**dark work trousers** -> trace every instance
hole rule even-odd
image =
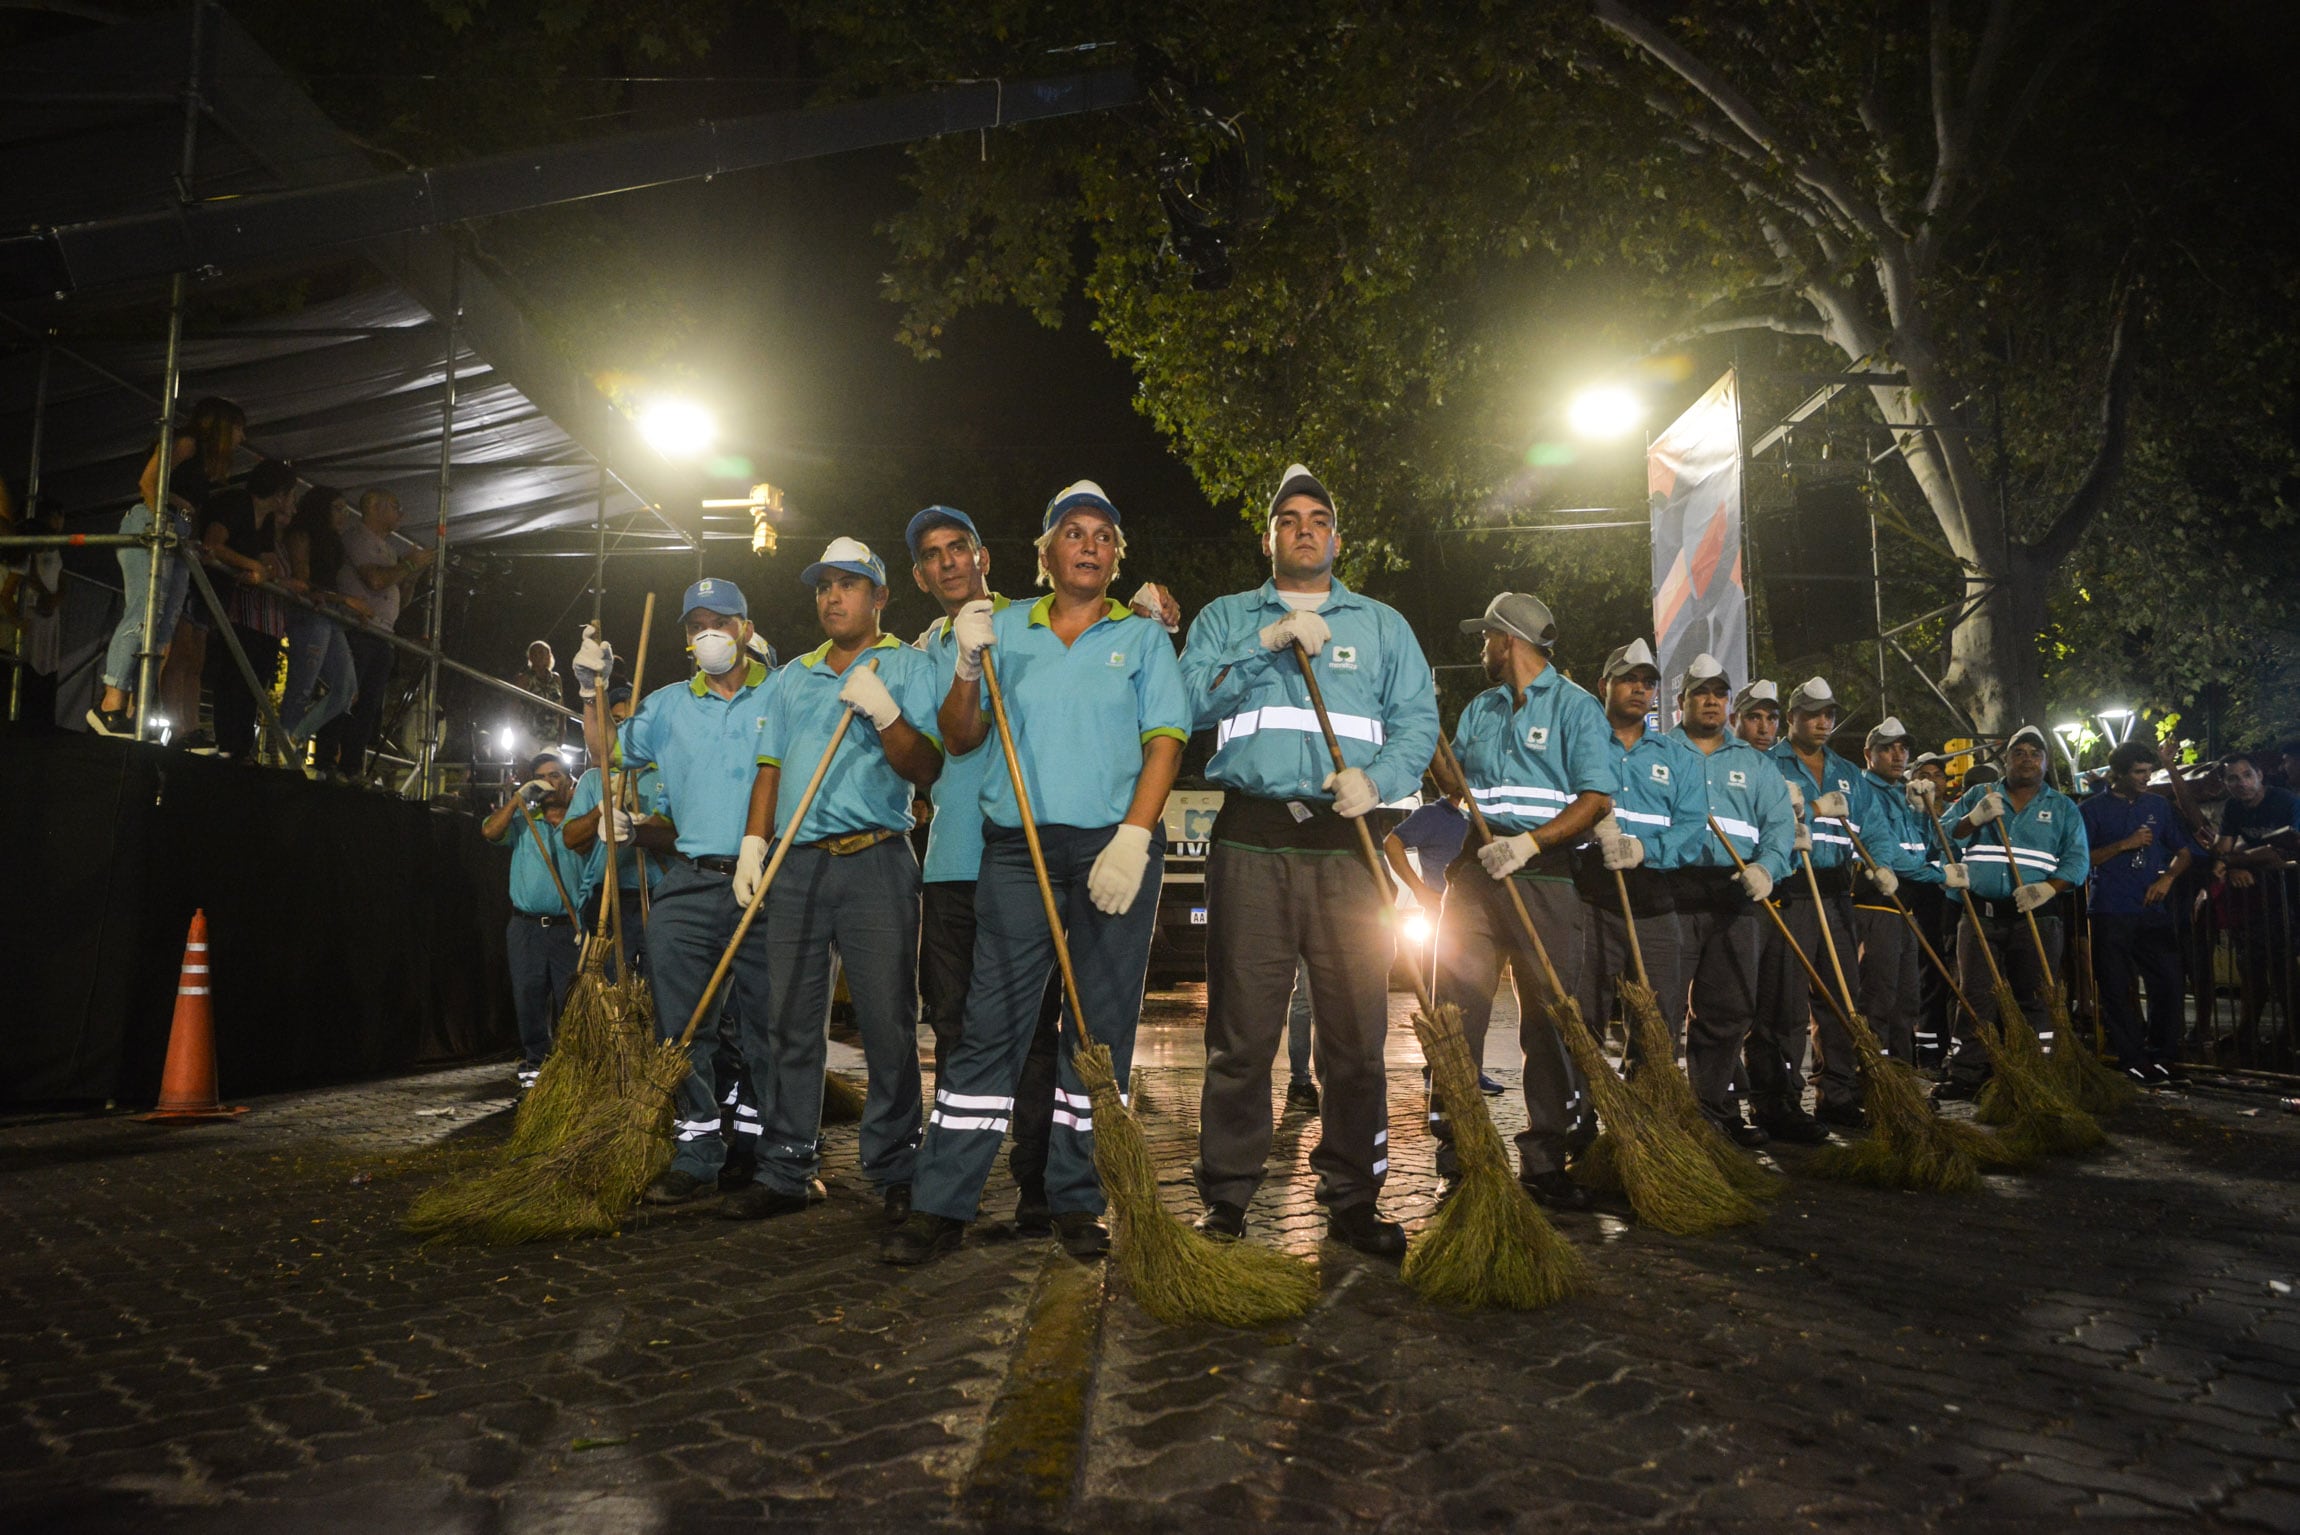
[[[1962,1010],[1940,972],[1919,953],[1920,998],[1914,1031],[1914,1063],[1923,1066],[1937,1066],[1945,1060],[1948,1042],[1953,1036],[1953,1012]],[[1899,894],[1935,953],[1946,958],[1953,952],[1945,915],[1950,914],[1943,887],[1936,883],[1903,884]]]
[[[1395,944],[1385,897],[1355,852],[1247,849],[1216,842],[1206,862],[1207,936],[1206,1070],[1202,1089],[1196,1182],[1202,1199],[1246,1206],[1262,1180],[1273,1134],[1271,1076],[1299,970],[1306,967],[1309,984],[1313,1066],[1320,1089],[1320,1140],[1308,1159],[1318,1175],[1315,1198],[1335,1211],[1374,1204],[1388,1169],[1386,1082],[1384,1064],[1389,971]]]
[[[1545,999],[1547,983],[1505,892],[1472,856],[1449,869],[1439,942],[1437,1001],[1459,1006],[1473,1061],[1481,1064],[1502,957],[1510,959],[1520,1011],[1520,1042],[1525,1058],[1523,1081],[1529,1128],[1517,1137],[1521,1178],[1563,1170],[1567,1157],[1595,1137],[1596,1124],[1583,1079],[1551,1022]],[[1579,978],[1585,905],[1569,879],[1512,876],[1568,995],[1574,995]],[[1438,1141],[1437,1171],[1448,1178],[1458,1170],[1452,1147],[1452,1129],[1434,1092],[1430,1100],[1431,1128]]]
[[[395,649],[387,639],[366,632],[347,629],[343,631],[353,659],[357,693],[351,708],[324,726],[318,734],[316,764],[354,779],[363,775],[367,753],[380,720],[393,669]]]
[[[740,919],[742,910],[733,900],[731,875],[703,869],[681,859],[673,863],[652,894],[648,935],[649,975],[656,1002],[658,1033],[667,1039],[680,1037]],[[693,1068],[675,1097],[673,1169],[710,1181],[725,1161],[718,1069],[707,1031],[697,1030],[707,1043],[693,1051]],[[753,938],[738,949],[720,994],[731,1001],[744,1043],[743,1053],[756,1078],[758,1061],[753,1042],[769,1013],[768,966],[764,944],[756,940],[761,923],[753,922]]]
[[[973,973],[976,946],[975,881],[936,881],[923,884],[918,975],[922,1010],[933,1033],[935,1070],[938,1087],[961,1031]],[[1011,1125],[1010,1171],[1025,1191],[1042,1197],[1054,1099],[1062,989],[1059,968],[1050,971],[1040,1000],[1037,1024],[1016,1096]]]
[[[645,931],[638,891],[634,888],[624,888],[619,902],[622,927],[622,953],[634,976],[645,976]],[[605,939],[604,972],[610,980],[620,979],[613,937],[604,934],[603,882],[594,892],[583,914],[591,931],[601,932]],[[628,858],[630,849],[618,847],[618,859]]]
[[[2184,965],[2175,921],[2161,906],[2149,913],[2091,916],[2093,961],[2102,1015],[2109,1042],[2121,1066],[2167,1065],[2178,1060],[2183,1023]],[[2146,991],[2146,1024],[2133,992],[2136,982]]]
[[[516,912],[508,921],[506,947],[523,1067],[538,1067],[550,1050],[556,1016],[577,968],[578,944],[575,928],[564,912],[540,917]]]
[[[1744,1048],[1750,1103],[1760,1125],[1803,1117],[1804,1062],[1814,1029],[1818,1029],[1820,1058],[1814,1074],[1821,1106],[1858,1108],[1861,1096],[1852,1043],[1831,1006],[1811,994],[1811,983],[1798,958],[1768,921],[1760,943],[1758,998],[1755,1022]],[[1832,992],[1837,979],[1822,937],[1813,899],[1784,898],[1777,905],[1793,939]],[[1854,983],[1856,954],[1850,894],[1823,895],[1831,934],[1848,983]]]
[[[1982,918],[1980,923],[2023,1013],[2049,1051],[2054,1044],[2045,975],[2024,917],[2008,919]],[[1958,983],[1974,1006],[1993,1016],[1989,1000],[1993,995],[1993,978],[1969,917],[1960,919],[1957,940]],[[1962,1084],[1976,1084],[1988,1078],[1992,1068],[1985,1046],[1974,1031],[1972,1019],[1959,1008],[1955,1028],[1956,1047],[1948,1069],[1949,1080]],[[2062,927],[2058,915],[2037,915],[2037,927],[2050,957],[2057,966],[2062,942]]]
[[[962,1221],[975,1220],[982,1191],[1012,1117],[1050,968],[1055,965],[1054,947],[1023,832],[988,824],[975,898],[977,953],[960,1035],[939,1079],[913,1182],[913,1209]],[[1038,827],[1057,913],[1063,925],[1090,1036],[1108,1047],[1122,1093],[1128,1081],[1163,868],[1164,837],[1154,832],[1143,882],[1128,912],[1113,916],[1094,908],[1087,891],[1088,872],[1115,829],[1049,825]],[[1045,1184],[1051,1211],[1101,1213],[1105,1202],[1092,1166],[1092,1104],[1071,1061],[1077,1023],[1066,1000]]]
[[[1686,1059],[1688,1077],[1705,1114],[1721,1128],[1741,1123],[1741,1110],[1734,1100],[1737,1069],[1755,1018],[1761,929],[1770,930],[1771,922],[1737,891],[1731,897],[1709,896],[1699,908],[1681,906],[1677,914],[1681,966],[1689,978]]]
[[[1923,962],[1916,939],[1899,912],[1892,907],[1855,906],[1854,927],[1860,947],[1858,993],[1860,1008],[1887,1056],[1914,1064],[1920,1003],[1920,966]]]
[[[779,1193],[804,1193],[819,1171],[821,1114],[834,947],[845,974],[868,1071],[867,1099],[858,1133],[861,1173],[876,1189],[911,1183],[922,1114],[917,1040],[918,862],[905,838],[894,835],[853,853],[837,855],[817,844],[792,847],[744,947],[764,949],[769,967],[771,1000],[765,1029],[750,1028],[746,1053],[752,1061],[762,1123],[757,1180]]]
[[[1619,998],[1618,979],[1637,978],[1627,931],[1620,913],[1586,901],[1578,994],[1580,1009],[1594,1036],[1602,1037],[1603,1021],[1614,1012]],[[1673,1055],[1683,1044],[1688,986],[1681,969],[1675,913],[1664,911],[1635,917],[1637,952],[1669,1033]],[[1625,1062],[1632,1076],[1641,1056],[1632,1021],[1623,1010]]]
[[[214,734],[220,752],[245,759],[253,753],[259,715],[256,702],[231,655],[229,646],[219,637],[209,647],[206,660],[207,682],[213,696]],[[235,622],[233,629],[259,684],[268,689],[274,680],[283,640]]]

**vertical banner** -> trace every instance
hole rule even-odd
[[[1656,651],[1664,687],[1662,713],[1668,718],[1678,680],[1694,657],[1704,651],[1718,658],[1736,690],[1750,681],[1747,602],[1743,562],[1740,439],[1736,377],[1729,369],[1701,398],[1651,443],[1647,455]]]

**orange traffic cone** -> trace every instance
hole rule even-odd
[[[222,1107],[217,1093],[212,1010],[210,1001],[207,926],[203,910],[196,910],[189,927],[164,1069],[160,1100],[154,1111],[139,1118],[150,1123],[232,1118],[247,1111],[245,1107]]]

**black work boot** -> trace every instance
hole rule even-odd
[[[941,1254],[956,1250],[962,1243],[965,1228],[963,1222],[930,1213],[914,1211],[904,1224],[887,1233],[880,1245],[880,1261],[899,1266],[914,1266],[926,1263]]]
[[[1057,1239],[1067,1254],[1082,1260],[1092,1260],[1106,1255],[1110,1247],[1109,1233],[1098,1217],[1086,1211],[1064,1211],[1054,1216]]]
[[[1408,1246],[1402,1225],[1381,1218],[1372,1202],[1329,1211],[1329,1238],[1368,1255],[1386,1259],[1400,1259]]]
[[[1042,1182],[1022,1184],[1013,1219],[1014,1230],[1020,1236],[1041,1238],[1051,1235],[1054,1229],[1053,1219]]]
[[[674,1168],[664,1172],[649,1184],[641,1197],[647,1203],[657,1205],[676,1205],[689,1202],[705,1191],[706,1186],[703,1180],[683,1170]]]
[[[1587,1192],[1562,1169],[1520,1177],[1520,1183],[1535,1202],[1550,1210],[1571,1213],[1585,1212],[1590,1208],[1590,1198]]]
[[[911,1185],[907,1183],[894,1183],[886,1186],[883,1192],[883,1206],[885,1222],[889,1227],[898,1227],[907,1221],[911,1213]]]
[[[1196,1231],[1212,1240],[1225,1242],[1240,1240],[1245,1234],[1246,1212],[1243,1207],[1226,1201],[1212,1200],[1207,1202],[1206,1209],[1194,1224]]]

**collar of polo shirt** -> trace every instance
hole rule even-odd
[[[769,673],[763,662],[753,659],[748,662],[744,686],[748,688],[757,686],[765,681]],[[709,689],[706,676],[699,669],[690,679],[688,686],[694,696],[703,697]]]
[[[796,663],[811,670],[824,659],[832,648],[833,642],[827,639],[814,650],[796,659]],[[879,639],[866,649],[875,650],[901,647],[900,641],[890,634],[882,633]]]
[[[1028,624],[1034,626],[1051,627],[1050,616],[1055,594],[1049,593],[1035,601],[1029,610]],[[1107,598],[1105,618],[1111,621],[1124,620],[1132,610],[1115,599]]]
[[[1336,607],[1363,601],[1361,597],[1353,591],[1339,578],[1334,577],[1326,601],[1319,609],[1321,613],[1330,611]],[[1266,607],[1285,607],[1284,602],[1275,585],[1274,578],[1264,582],[1255,594],[1260,604]]]

